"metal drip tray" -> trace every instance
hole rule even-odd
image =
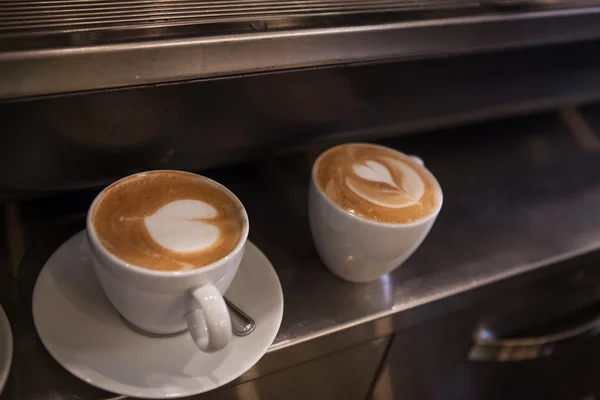
[[[264,0],[163,0],[62,0],[12,1],[0,1],[0,100],[24,97],[182,81],[269,71],[276,71],[370,61],[383,61],[475,52],[485,50],[577,41],[600,37],[600,9],[598,0],[571,1],[547,0],[516,1],[512,0]]]
[[[139,29],[211,23],[219,23],[249,21],[266,18],[292,18],[302,16],[315,16],[366,13],[410,11],[433,9],[464,8],[479,6],[479,2],[466,0],[299,0],[226,0],[222,1],[198,0],[191,1],[169,0],[160,1],[150,0],[117,1],[111,0],[51,0],[49,1],[8,1],[0,3],[0,34],[13,36],[35,33],[57,33],[113,29]]]

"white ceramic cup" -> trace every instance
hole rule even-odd
[[[328,198],[318,185],[315,178],[317,159],[313,166],[309,190],[309,217],[312,234],[317,250],[324,264],[336,275],[348,281],[360,283],[372,281],[390,272],[402,264],[420,246],[432,227],[442,206],[443,197],[441,188],[434,177],[435,188],[440,191],[440,204],[428,217],[409,223],[385,223],[359,217],[348,212]],[[421,158],[413,157],[418,163],[423,165]]]
[[[156,271],[129,264],[118,258],[101,245],[92,221],[93,210],[109,187],[102,191],[91,204],[87,217],[87,227],[88,239],[92,250],[94,270],[108,299],[122,316],[131,324],[145,332],[158,335],[170,335],[188,330],[197,346],[203,351],[212,352],[225,348],[232,336],[230,316],[223,295],[230,285],[237,271],[242,258],[249,230],[247,213],[239,199],[225,187],[207,178],[202,177],[228,195],[239,207],[243,221],[243,230],[240,236],[240,241],[231,253],[211,264],[196,269],[181,271]],[[136,174],[115,182],[113,185],[126,179],[135,178]]]

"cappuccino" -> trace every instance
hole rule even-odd
[[[361,143],[354,143],[334,147],[321,154],[315,163],[313,171],[313,177],[320,190],[334,203],[349,213],[361,218],[387,223],[396,223],[403,224],[415,222],[437,213],[441,205],[442,196],[440,187],[434,176],[416,159],[395,150],[383,146]]]
[[[100,197],[92,212],[92,223],[100,242],[105,249],[128,264],[147,269],[165,271],[189,270],[206,266],[230,254],[239,243],[246,222],[242,206],[234,195],[211,180],[194,174],[176,171],[154,171],[128,177],[108,187]]]

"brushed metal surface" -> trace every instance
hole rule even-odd
[[[359,0],[304,0],[298,1],[284,0],[280,1],[266,0],[224,0],[218,1],[196,0],[188,1],[170,0],[157,2],[149,0],[131,0],[118,2],[103,0],[84,1],[52,0],[43,2],[29,1],[5,1],[0,4],[0,35],[12,33],[52,32],[112,29],[152,28],[176,25],[226,21],[238,18],[246,21],[266,17],[292,17],[300,15],[341,14],[406,10],[441,9],[451,7],[466,7],[480,5],[472,0],[375,0],[371,1]]]
[[[399,323],[410,313],[422,313],[425,308],[437,304],[440,315],[453,311],[449,304],[455,296],[479,288],[487,291],[506,279],[600,248],[600,155],[592,148],[583,146],[555,114],[545,114],[413,136],[388,139],[380,142],[423,158],[444,189],[445,203],[439,218],[422,247],[399,269],[375,282],[358,285],[342,281],[329,273],[319,260],[311,241],[307,219],[307,187],[310,165],[320,149],[202,172],[229,187],[245,204],[252,222],[250,237],[269,257],[278,272],[285,296],[286,308],[280,331],[269,353],[236,383],[243,383],[375,338],[383,338],[400,329]],[[17,281],[8,277],[6,269],[2,269],[0,299],[15,330],[15,361],[10,386],[2,399],[41,399],[102,398],[107,395],[72,377],[52,360],[37,338],[31,319],[31,290],[41,266],[59,244],[82,227],[85,211],[97,190],[64,192],[57,196],[21,202],[15,221],[19,221],[27,249],[20,262]]]
[[[571,268],[553,276],[542,277],[513,290],[499,292],[497,296],[490,296],[486,301],[472,304],[468,308],[404,330],[395,334],[373,392],[372,400],[405,400],[442,399],[446,400],[505,399],[523,400],[533,398],[557,400],[592,398],[600,394],[600,386],[596,378],[600,372],[600,336],[581,337],[561,348],[521,348],[521,353],[517,356],[518,346],[509,348],[499,359],[471,362],[470,353],[478,341],[476,336],[484,327],[489,329],[488,335],[503,334],[513,337],[539,335],[578,325],[598,312],[600,296],[600,271],[597,267],[600,260],[600,252],[595,252],[571,261]],[[539,360],[526,359],[539,351]]]
[[[180,85],[173,85],[0,103],[0,199],[37,196],[59,191],[98,186],[127,174],[146,169],[173,169],[200,170],[352,140],[371,140],[491,119],[502,116],[554,109],[565,103],[576,104],[600,98],[600,43],[592,42],[438,59],[269,74]]]
[[[287,399],[291,400],[326,399],[364,400],[368,395],[390,339],[383,338],[347,349],[264,377],[263,378],[220,390],[216,390],[205,395],[197,396],[198,400],[230,400]]]
[[[360,62],[467,53],[486,50],[570,42],[600,37],[600,10],[596,7],[524,11],[500,13],[492,12],[474,16],[445,17],[438,15],[422,19],[400,20],[377,14],[371,22],[365,16],[342,24],[318,18],[310,23],[289,21],[290,18],[276,21],[263,20],[240,26],[194,30],[161,38],[165,30],[161,26],[151,30],[148,37],[127,40],[128,35],[123,34],[106,41],[98,40],[107,35],[93,33],[57,38],[48,44],[48,38],[31,38],[21,45],[20,41],[7,36],[0,45],[7,50],[0,53],[0,99],[12,98],[190,80],[269,71],[276,71]]]

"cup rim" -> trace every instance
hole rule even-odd
[[[205,176],[186,171],[174,170],[149,170],[129,175],[119,179],[109,185],[100,192],[93,200],[88,210],[86,217],[86,225],[87,235],[93,246],[101,251],[102,255],[106,257],[112,262],[122,268],[146,275],[167,278],[179,278],[198,274],[214,270],[226,263],[233,257],[237,255],[245,246],[249,232],[249,220],[246,209],[238,197],[230,190],[225,186]],[[148,269],[137,265],[128,263],[116,256],[103,246],[99,239],[93,224],[92,217],[93,211],[104,193],[113,186],[125,180],[141,175],[149,173],[160,173],[162,172],[170,172],[181,173],[195,176],[204,180],[213,185],[230,197],[239,207],[244,222],[242,232],[239,240],[235,248],[224,257],[210,264],[196,268],[188,270],[165,271]]]
[[[378,221],[366,218],[350,213],[334,202],[326,195],[320,187],[315,177],[317,164],[322,157],[327,153],[337,148],[348,145],[363,145],[385,149],[395,152],[407,157],[414,157],[396,149],[386,146],[373,143],[363,142],[350,142],[336,145],[325,150],[318,155],[313,164],[311,170],[311,181],[320,196],[331,206],[339,212],[352,218],[371,225],[388,227],[392,228],[397,227],[408,227],[417,226],[428,222],[432,219],[436,218],[442,208],[443,202],[443,191],[437,179],[424,164],[420,166],[429,174],[439,191],[440,199],[439,203],[435,210],[430,214],[424,217],[408,223],[401,223]],[[414,156],[419,158],[422,161],[420,157]]]

